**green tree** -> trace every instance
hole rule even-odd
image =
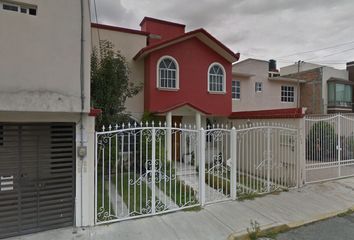
[[[103,113],[97,119],[96,128],[100,128],[102,125],[106,125],[120,123],[128,120],[129,116],[124,113],[125,109],[125,103],[127,99],[137,94],[142,89],[142,84],[135,84],[130,81],[129,80],[130,71],[125,57],[121,55],[119,51],[115,51],[112,43],[106,40],[102,40],[100,43],[100,49],[94,48],[91,55],[91,89],[92,105],[96,108],[102,109]]]

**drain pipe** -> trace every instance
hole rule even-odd
[[[81,216],[81,226],[83,226],[83,166],[84,168],[83,163],[84,158],[86,155],[86,153],[84,145],[84,135],[83,131],[84,131],[83,119],[85,104],[84,82],[84,45],[85,41],[84,36],[84,0],[81,0],[81,44],[80,55],[81,53],[80,60],[80,80],[81,102],[80,123],[80,145],[79,149],[78,154],[80,158],[80,192],[81,190],[80,197],[80,204],[81,210],[80,208]]]

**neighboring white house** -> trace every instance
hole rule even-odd
[[[79,226],[93,224],[94,204],[92,193],[94,186],[93,164],[94,158],[93,140],[94,134],[94,118],[89,116],[90,110],[90,59],[91,45],[89,0],[69,0],[24,0],[18,1],[0,0],[0,148],[0,238],[34,232],[64,226]]]
[[[301,105],[307,108],[309,113],[320,113],[322,114],[340,112],[352,112],[352,101],[353,103],[352,94],[353,82],[349,80],[348,70],[344,69],[337,69],[332,67],[321,65],[305,62],[301,62],[280,68],[280,75],[293,78],[301,78],[307,82],[301,85],[301,90],[303,94],[301,96]]]
[[[296,108],[297,107],[297,98],[298,84],[296,79],[281,77],[275,65],[275,60],[268,61],[249,58],[233,65],[232,72],[233,72],[232,91],[232,105],[233,115],[237,116],[237,112],[251,111],[274,110]]]

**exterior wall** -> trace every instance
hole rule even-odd
[[[134,61],[133,58],[140,50],[146,46],[146,36],[138,34],[134,34],[123,32],[92,28],[92,40],[93,46],[98,47],[98,30],[99,32],[101,40],[108,40],[114,44],[115,49],[119,51],[126,59],[128,63],[130,70],[130,80],[135,84],[139,85],[143,85],[144,81],[144,60]],[[131,98],[128,98],[125,105],[128,113],[138,120],[140,120],[144,111],[144,89],[139,94]]]
[[[141,30],[155,35],[159,35],[161,37],[159,38],[151,38],[148,40],[150,45],[156,44],[162,41],[165,41],[176,37],[184,34],[185,32],[185,26],[183,25],[169,22],[156,19],[144,18],[143,22],[141,24]]]
[[[314,64],[313,63],[301,62],[299,68],[297,63],[291,65],[280,68],[280,73],[282,76],[285,75],[296,73],[299,71],[306,71],[321,67],[322,67],[322,65]]]
[[[81,15],[80,0],[62,0],[58,1],[36,0],[21,0],[23,4],[37,5],[37,15],[35,16],[0,9],[0,83],[0,111],[75,112],[81,112],[80,77]],[[84,76],[85,112],[89,112],[90,106],[90,26],[89,3],[85,0],[84,13],[84,47]]]
[[[300,87],[301,96],[300,99],[300,106],[307,108],[306,114],[319,114],[324,112],[324,106],[322,96],[322,91],[323,87],[322,80],[322,68],[317,68],[315,69],[309,70],[301,72],[288,75],[286,76],[289,77],[299,79],[306,80],[306,83],[302,83]]]
[[[254,76],[247,78],[233,77],[233,80],[240,80],[240,85],[241,89],[240,96],[241,94],[240,100],[232,99],[232,112],[247,111],[252,111],[273,109],[296,108],[297,106],[297,84],[292,82],[279,81],[279,82],[268,80],[268,61],[250,59],[236,64],[233,67],[233,73],[244,73],[253,74]],[[294,86],[294,102],[281,102],[281,86]],[[262,82],[263,87],[262,92],[255,92],[255,82]]]
[[[94,198],[95,200],[94,191],[94,164],[95,154],[94,156],[95,121],[94,117],[90,117],[84,114],[82,121],[83,121],[83,146],[87,146],[87,156],[81,160],[77,155],[75,160],[76,166],[75,207],[76,226],[90,226],[94,225]],[[41,113],[19,112],[0,112],[0,122],[20,122],[27,123],[50,122],[68,122],[76,124],[76,146],[80,146],[81,137],[80,132],[81,128],[80,121],[80,114],[74,113],[69,113],[65,114],[59,113]],[[81,197],[81,188],[83,194]],[[82,175],[81,172],[81,166],[82,168]]]
[[[232,79],[231,64],[196,38],[192,38],[183,42],[156,51],[150,54],[145,60],[145,110],[151,112],[156,112],[173,107],[182,103],[187,102],[213,115],[228,116],[231,112],[231,81]],[[173,91],[159,90],[157,87],[157,63],[161,57],[168,55],[175,58],[179,66],[179,90]],[[220,94],[212,94],[208,92],[208,67],[215,62],[221,63],[226,71],[226,93]]]
[[[323,78],[322,91],[323,101],[325,106],[324,109],[325,109],[324,113],[328,113],[327,109],[328,101],[328,86],[327,81],[332,77],[337,78],[344,79],[349,81],[349,76],[347,71],[345,70],[341,70],[330,67],[323,67]]]
[[[322,66],[320,67],[305,71],[302,71],[298,73],[296,72],[292,74],[286,75],[288,77],[306,80],[306,83],[302,83],[300,88],[301,94],[300,105],[307,108],[306,114],[327,114],[328,92],[328,86],[327,82],[331,77],[343,79],[348,79],[348,71],[344,70],[335,69],[331,67]],[[283,69],[280,70],[283,72]]]

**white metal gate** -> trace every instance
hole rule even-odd
[[[306,147],[306,182],[315,182],[346,177],[354,175],[354,116],[337,114],[338,115],[316,116],[306,116],[305,121]]]
[[[297,186],[298,178],[298,166],[297,162],[298,144],[298,130],[284,126],[259,125],[237,129],[220,126],[215,126],[206,130],[183,126],[169,127],[165,125],[144,124],[132,125],[103,128],[102,132],[96,132],[96,182],[95,186],[96,200],[96,223],[104,223],[164,213],[226,200],[234,200],[239,196],[250,194],[271,192],[279,189]]]

